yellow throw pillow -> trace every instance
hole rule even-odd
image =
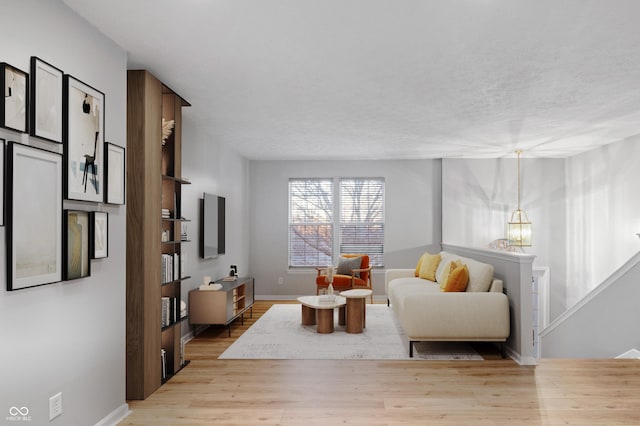
[[[436,280],[435,273],[439,264],[441,260],[441,255],[439,254],[432,255],[425,252],[421,265],[419,275],[420,278],[429,280],[435,282]]]
[[[419,259],[415,270],[415,277],[419,277],[421,267],[424,257],[430,254],[425,252]]]
[[[448,278],[451,272],[455,267],[455,263],[460,261],[451,261],[446,264],[442,270],[440,275],[436,277],[440,287],[441,291],[444,291],[447,283]]]
[[[465,291],[469,281],[469,273],[467,265],[462,265],[454,268],[449,275],[446,286],[444,292],[463,292]]]

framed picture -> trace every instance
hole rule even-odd
[[[91,221],[93,225],[91,228],[92,232],[91,240],[92,242],[92,259],[108,258],[108,212],[96,212],[91,213]]]
[[[5,178],[4,180],[5,172],[5,139],[0,138],[0,200],[0,226],[5,226],[5,211],[4,204],[5,196],[4,198],[5,190]]]
[[[0,104],[0,126],[9,129],[25,133],[27,132],[28,102],[28,74],[6,63],[0,63],[0,79],[3,83],[4,102]]]
[[[91,225],[89,212],[85,211],[71,210],[64,210],[64,245],[63,250],[64,254],[63,271],[64,280],[72,280],[90,276],[90,229]]]
[[[64,127],[63,135],[65,155],[65,198],[73,200],[104,202],[104,165],[103,161],[104,145],[104,94],[69,75],[64,75]]]
[[[16,290],[61,281],[62,273],[62,158],[60,154],[10,141],[8,146],[7,179],[7,290]]]
[[[31,76],[30,74],[31,87],[30,94],[31,98],[29,115],[30,119],[29,131],[31,135],[58,143],[62,143],[63,133],[63,72],[59,69],[36,57],[31,57]]]
[[[105,159],[106,181],[105,189],[106,193],[106,203],[125,205],[125,167],[126,163],[125,154],[125,148],[106,142],[105,145]]]

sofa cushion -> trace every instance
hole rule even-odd
[[[461,258],[461,261],[467,265],[469,272],[469,282],[466,291],[469,292],[486,292],[490,290],[494,272],[494,267],[490,264],[479,262],[475,260],[467,258]]]
[[[425,251],[425,253],[421,255],[418,261],[417,265],[415,269],[415,277],[419,277],[421,266],[425,256],[429,255],[429,253],[426,253]]]
[[[337,274],[344,275],[352,275],[352,270],[361,268],[362,257],[346,257],[340,256],[337,268]],[[360,277],[359,271],[355,276]]]
[[[444,274],[445,268],[450,267],[450,262],[454,261],[459,259],[461,257],[448,252],[443,251],[439,253],[441,257],[441,261],[436,271],[436,277],[438,282],[443,281],[439,278]],[[444,280],[446,284],[446,279],[444,279]]]
[[[441,291],[445,291],[446,283],[447,285],[448,278],[452,270],[455,269],[457,261],[447,261],[444,268],[438,268],[440,271],[440,275],[436,274],[437,282],[439,284]]]
[[[423,256],[420,269],[419,276],[420,278],[429,280],[435,282],[436,280],[436,271],[441,260],[441,256],[438,254],[431,255],[431,254],[426,253]]]
[[[397,278],[388,283],[388,294],[392,308],[397,312],[402,311],[405,299],[406,300],[421,294],[435,294],[440,293],[439,286],[435,283],[428,280],[412,277],[406,277],[404,278]]]
[[[463,292],[466,290],[469,280],[469,273],[467,265],[459,263],[452,263],[452,265],[456,265],[454,269],[450,273],[448,277],[444,292]]]

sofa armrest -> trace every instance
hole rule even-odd
[[[504,293],[503,282],[502,280],[493,278],[489,291],[489,292],[493,292]]]
[[[410,340],[433,340],[504,341],[509,336],[510,330],[509,305],[507,296],[503,293],[493,292],[473,293],[461,292],[459,293],[445,293],[421,294],[405,299],[403,309],[399,314],[404,330]]]
[[[385,272],[385,294],[389,295],[388,290],[388,283],[394,279],[399,278],[406,278],[415,276],[415,268],[410,269],[387,269]]]

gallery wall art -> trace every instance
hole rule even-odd
[[[63,270],[64,280],[72,280],[90,276],[90,245],[91,225],[89,212],[76,210],[64,210],[64,257]]]
[[[108,257],[108,213],[96,211],[91,213],[91,219],[92,225],[91,229],[92,233],[91,240],[92,248],[91,250],[93,259],[99,259]]]
[[[31,135],[57,143],[62,143],[63,135],[63,71],[37,57],[31,57],[31,71],[30,80],[31,84],[30,97],[30,111],[29,115],[30,119],[29,132]]]
[[[125,169],[126,163],[125,152],[125,148],[119,146],[108,142],[105,142],[105,167],[107,176],[106,177],[106,202],[110,204],[117,204],[121,205],[125,204]]]
[[[25,133],[27,132],[28,124],[27,120],[28,116],[28,82],[29,78],[27,73],[12,66],[6,63],[0,63],[0,80],[3,84],[4,102],[0,103],[0,126],[9,129]]]
[[[9,141],[7,160],[7,240],[7,290],[15,290],[61,281],[62,275],[62,158],[60,154]]]
[[[103,202],[105,197],[104,192],[104,111],[105,99],[103,93],[69,75],[64,75],[64,107],[63,130],[65,165],[65,198],[72,200]]]
[[[5,139],[0,138],[0,200],[0,226],[5,226],[5,196],[4,198],[5,190],[5,150],[6,144]]]

